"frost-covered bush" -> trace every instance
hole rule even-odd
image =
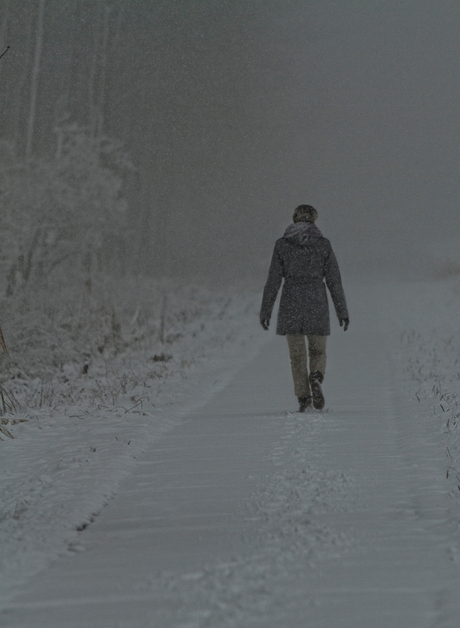
[[[2,225],[0,244],[2,268],[7,277],[6,284],[7,295],[11,295],[20,287],[29,283],[44,282],[58,269],[69,276],[89,272],[101,258],[103,247],[121,235],[124,223],[126,203],[122,195],[123,172],[131,167],[121,144],[107,138],[92,138],[76,126],[69,126],[59,132],[58,150],[53,158],[15,159],[11,150],[3,143],[0,152],[0,201],[2,212]]]
[[[122,193],[123,175],[131,166],[120,144],[106,138],[94,139],[76,126],[57,129],[58,141],[56,154],[51,158],[16,159],[13,150],[5,144],[0,144],[0,203],[4,219],[0,244],[0,276],[4,284],[0,294],[0,321],[13,363],[0,353],[0,385],[20,403],[23,409],[45,406],[51,408],[80,403],[114,404],[117,398],[137,389],[154,387],[170,375],[181,375],[207,352],[218,353],[220,348],[234,344],[251,333],[250,328],[241,329],[240,320],[248,321],[247,307],[253,308],[253,295],[247,292],[230,296],[228,290],[213,290],[181,284],[170,279],[158,280],[114,272],[117,254],[109,248],[127,236],[126,205]]]
[[[458,315],[460,304],[460,284],[455,277],[438,283],[426,284],[424,291],[416,285],[411,289],[407,288],[407,298],[411,304],[409,318],[399,322],[401,328],[398,339],[399,349],[398,356],[402,371],[415,399],[420,403],[421,412],[427,412],[432,416],[433,425],[441,437],[446,457],[446,477],[452,485],[451,494],[458,498],[460,494],[460,326]]]
[[[241,329],[241,322],[249,317],[257,322],[254,294],[246,291],[214,290],[170,280],[156,280],[145,277],[117,277],[100,276],[95,279],[90,293],[83,281],[78,290],[75,285],[56,284],[51,287],[21,291],[0,301],[3,328],[12,360],[9,365],[5,356],[0,357],[0,383],[25,406],[43,405],[52,407],[73,402],[76,398],[113,404],[118,395],[126,394],[141,382],[157,382],[174,373],[180,373],[206,356],[247,337],[252,333],[251,328]]]

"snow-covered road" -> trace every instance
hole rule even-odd
[[[460,570],[455,558],[459,503],[449,497],[445,474],[446,464],[438,427],[422,404],[410,400],[406,384],[401,383],[393,344],[379,320],[382,302],[390,297],[367,287],[350,294],[352,325],[346,334],[335,329],[329,346],[325,413],[296,414],[284,339],[275,338],[221,390],[150,446],[101,515],[79,535],[78,543],[41,573],[33,577],[0,613],[0,626],[19,628],[134,628],[167,627],[188,628],[253,626],[297,628],[456,628],[460,623]]]

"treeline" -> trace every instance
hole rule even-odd
[[[116,70],[116,51],[121,34],[123,3],[89,2],[54,2],[50,0],[15,2],[3,0],[1,13],[0,46],[3,51],[9,45],[8,53],[0,61],[0,105],[1,109],[0,156],[0,203],[2,218],[0,248],[3,288],[9,296],[30,283],[44,282],[57,272],[65,272],[69,278],[87,277],[104,267],[123,272],[128,234],[128,189],[126,184],[136,171],[124,143],[104,119],[110,118],[111,76]]]
[[[0,62],[0,120],[1,162],[0,211],[18,213],[17,225],[28,223],[26,232],[3,233],[0,254],[4,276],[11,274],[6,289],[13,290],[15,272],[17,285],[30,279],[35,260],[36,272],[42,275],[61,266],[59,249],[65,247],[68,260],[72,247],[80,252],[79,266],[87,264],[88,232],[102,249],[92,249],[92,257],[109,260],[112,267],[122,262],[132,270],[158,275],[175,271],[194,272],[223,263],[222,247],[237,241],[227,235],[228,229],[243,218],[247,186],[254,186],[254,172],[265,172],[261,157],[269,154],[263,138],[272,138],[273,111],[257,98],[263,82],[271,84],[264,73],[267,59],[260,42],[267,46],[272,0],[222,2],[218,0],[151,0],[0,0],[0,51],[11,46]],[[65,242],[52,256],[49,242],[58,242],[57,216],[73,232],[71,248]],[[269,193],[258,187],[261,206]],[[94,237],[94,224],[98,224],[105,234]],[[276,55],[267,71],[280,72],[273,64]],[[77,177],[85,181],[78,192]],[[86,203],[90,189],[96,196]]]

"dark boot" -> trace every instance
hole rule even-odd
[[[318,370],[310,373],[309,377],[310,385],[312,391],[313,405],[314,408],[320,410],[324,408],[325,402],[324,396],[322,391],[321,384],[324,378],[322,374]]]
[[[307,408],[312,406],[312,398],[311,396],[307,396],[305,397],[298,397],[299,407],[299,412],[303,413],[304,412],[305,412]]]

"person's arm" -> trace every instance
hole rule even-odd
[[[260,314],[260,321],[264,329],[267,329],[270,321],[272,312],[279,288],[281,284],[283,276],[283,266],[276,245],[275,245],[268,276],[264,289]]]
[[[340,326],[344,325],[344,330],[347,330],[349,323],[349,315],[344,292],[341,279],[341,276],[337,260],[331,246],[325,264],[325,277],[327,286],[331,295],[332,299],[340,325]]]

